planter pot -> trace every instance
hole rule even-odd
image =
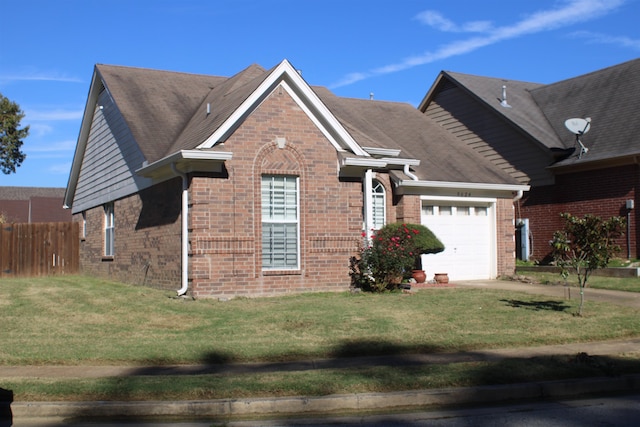
[[[436,273],[434,276],[435,281],[440,284],[445,284],[449,283],[448,273]]]
[[[424,283],[426,280],[426,274],[424,270],[419,270],[417,269],[412,271],[412,276],[416,281],[416,283]]]

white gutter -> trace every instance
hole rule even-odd
[[[182,189],[181,230],[181,281],[182,287],[177,291],[178,297],[186,294],[188,287],[188,240],[189,242],[188,227],[188,178],[186,174],[178,170],[174,162],[170,164],[170,165],[173,172],[182,178]]]
[[[524,192],[523,190],[517,190],[516,194],[513,199],[513,202],[519,201],[523,196]]]
[[[511,191],[521,192],[530,190],[530,186],[526,185],[510,184],[495,184],[485,183],[463,182],[428,181],[400,180],[397,183],[398,187],[429,188],[443,188],[456,189],[479,190]]]
[[[146,164],[135,172],[139,175],[145,176],[149,176],[152,172],[168,165],[173,165],[180,161],[196,161],[200,160],[207,161],[223,161],[230,160],[234,154],[230,152],[225,152],[205,150],[181,150],[169,156],[165,157],[150,164]]]

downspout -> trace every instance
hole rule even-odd
[[[518,201],[523,197],[524,191],[522,190],[518,190],[516,194],[513,198],[513,201],[514,203]]]
[[[174,173],[182,178],[182,189],[181,228],[181,283],[182,287],[177,291],[177,295],[180,296],[185,295],[188,289],[188,247],[189,243],[188,226],[188,178],[186,173],[178,170],[174,162],[170,164],[171,168]]]
[[[364,232],[368,240],[371,236],[371,231],[373,228],[373,220],[372,197],[372,191],[373,171],[370,169],[366,169],[364,176],[364,225]]]
[[[418,179],[418,177],[414,174],[410,172],[409,168],[409,164],[404,164],[404,168],[403,171],[405,175],[409,176],[412,180],[417,181]]]

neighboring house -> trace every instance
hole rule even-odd
[[[230,78],[104,65],[95,68],[65,198],[77,221],[84,221],[84,239],[81,245],[81,268],[85,273],[164,288],[179,287],[178,293],[204,297],[275,295],[292,292],[347,289],[349,285],[349,260],[363,242],[362,233],[392,221],[421,222],[435,230],[448,248],[441,254],[423,256],[429,279],[437,272],[447,272],[451,279],[488,278],[514,273],[514,201],[529,188],[470,148],[408,104],[337,97],[324,87],[310,87],[286,59],[268,71],[255,64]]]
[[[72,221],[72,217],[71,212],[63,208],[63,201],[66,188],[29,187],[0,187],[0,214],[6,222],[17,223],[63,222],[68,222]]]
[[[638,118],[640,97],[640,58],[619,65],[548,85],[446,72],[440,74],[419,107],[429,118],[469,147],[520,182],[532,187],[516,205],[516,214],[523,233],[521,257],[543,261],[550,260],[550,241],[554,231],[562,228],[561,213],[568,212],[574,215],[594,214],[602,217],[621,216],[628,218],[627,236],[621,242],[623,257],[638,258],[638,234],[638,186],[640,182],[640,122]],[[590,120],[590,129],[578,138],[564,124],[571,118]]]

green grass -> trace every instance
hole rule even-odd
[[[81,276],[0,280],[0,315],[3,328],[0,365],[133,365],[280,361],[365,355],[446,352],[602,340],[640,336],[640,318],[638,310],[589,301],[584,317],[575,316],[577,302],[486,289],[452,288],[428,289],[412,294],[393,293],[383,294],[321,293],[272,298],[236,299],[225,302],[204,299],[188,300],[173,298],[174,292],[132,286]],[[510,363],[517,364],[508,371],[529,372],[536,378],[561,378],[570,371],[579,376],[581,371],[552,359],[544,361],[507,361],[500,363],[462,364],[399,368],[386,367],[261,374],[140,377],[109,379],[1,379],[0,387],[13,389],[17,400],[40,400],[108,398],[163,399],[325,394],[339,392],[387,391],[420,388],[468,385],[507,380],[498,375]],[[617,362],[628,372],[640,367],[637,358],[627,362]]]
[[[588,281],[588,288],[613,290],[631,292],[640,292],[640,278],[635,277],[625,278],[596,276],[592,275]],[[566,283],[572,286],[578,287],[577,276],[573,275],[569,275],[566,281],[558,273],[543,273],[526,271],[520,274],[537,283],[555,285],[563,285]]]
[[[197,400],[230,398],[298,396],[321,396],[333,394],[365,393],[440,388],[506,384],[521,382],[607,376],[640,372],[640,356],[595,357],[596,363],[577,363],[574,356],[555,356],[505,360],[498,362],[474,362],[439,365],[369,367],[310,371],[225,375],[165,376],[152,377],[144,376],[110,378],[32,379],[10,379],[2,382],[3,387],[16,391],[17,400],[26,401],[64,400],[71,401],[94,400],[98,401],[111,400],[141,401],[148,400]]]

